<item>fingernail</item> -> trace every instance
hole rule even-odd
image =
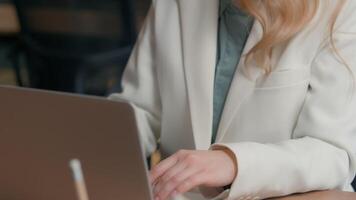
[[[180,194],[176,191],[173,191],[171,196],[173,197],[171,198],[174,198],[178,196]]]
[[[160,190],[160,186],[159,185],[155,185],[154,189],[154,193],[157,194]]]

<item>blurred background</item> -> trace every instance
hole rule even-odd
[[[102,96],[106,96],[111,93],[121,91],[121,76],[139,31],[150,6],[150,0],[0,0],[0,85],[14,85],[34,88]]]
[[[25,0],[0,0],[0,85],[14,85],[35,88],[69,92],[105,96],[112,92],[119,92],[121,88],[121,76],[140,28],[141,27],[150,5],[150,0]]]

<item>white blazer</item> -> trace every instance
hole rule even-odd
[[[274,52],[272,61],[274,70],[267,78],[257,66],[251,65],[248,78],[244,72],[245,57],[241,58],[229,92],[218,131],[217,145],[224,145],[234,152],[238,160],[238,175],[229,191],[225,191],[223,196],[229,199],[259,199],[315,190],[338,189],[352,191],[350,184],[355,175],[356,167],[356,92],[349,69],[356,73],[356,0],[348,0],[336,24],[335,42],[340,54],[348,64],[349,70],[332,51],[328,38],[328,24],[337,0],[322,0],[320,9],[310,25]],[[211,146],[213,109],[213,88],[217,49],[218,15],[219,0],[154,0],[144,27],[140,35],[125,72],[123,81],[124,93],[110,96],[115,100],[129,100],[134,106],[142,139],[147,155],[156,149],[156,140],[160,137],[161,151],[166,157],[181,149],[193,149],[208,150]],[[257,20],[253,27],[244,51],[247,52],[261,39],[262,29]],[[190,199],[203,199],[201,196]]]

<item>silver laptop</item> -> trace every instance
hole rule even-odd
[[[136,128],[134,113],[128,104],[110,101],[104,98],[89,97],[69,94],[11,87],[0,87],[0,200],[15,200],[132,200],[148,200],[152,199],[150,187],[147,176],[147,168]]]

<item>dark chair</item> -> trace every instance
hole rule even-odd
[[[356,191],[356,176],[352,184],[353,187]]]
[[[19,86],[23,85],[18,55],[22,51],[25,56],[29,82],[29,86],[35,88],[102,95],[112,92],[121,90],[121,76],[136,38],[136,31],[132,0],[17,0],[13,0],[17,9],[21,27],[21,32],[17,49],[13,55],[14,67]]]

